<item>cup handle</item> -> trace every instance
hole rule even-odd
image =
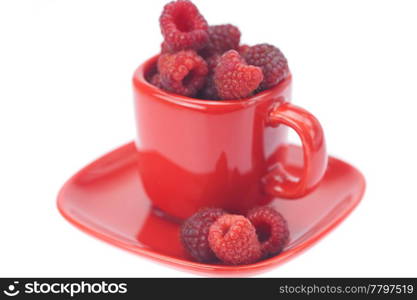
[[[301,197],[316,187],[325,173],[327,166],[327,155],[324,134],[321,126],[319,122],[312,114],[305,110],[290,103],[285,103],[273,109],[269,114],[267,123],[271,126],[275,126],[283,124],[293,129],[299,136],[302,143],[304,162],[304,166],[300,176],[295,179],[290,176],[286,176],[285,172],[279,169],[270,172],[265,178],[265,184],[266,192],[273,196],[292,199]]]

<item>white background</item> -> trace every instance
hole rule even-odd
[[[88,236],[73,227],[59,215],[55,205],[56,195],[61,186],[73,173],[102,154],[133,139],[135,133],[132,105],[131,76],[135,67],[158,51],[161,40],[158,24],[158,17],[165,1],[45,1],[1,1],[0,7],[0,276],[192,276],[118,249]],[[345,222],[318,244],[295,259],[261,276],[417,276],[416,241],[417,217],[417,149],[415,145],[417,125],[417,22],[415,1],[212,1],[195,1],[210,24],[231,23],[238,25],[243,33],[243,42],[251,44],[269,42],[281,48],[289,60],[294,78],[294,102],[314,113],[321,121],[326,133],[329,153],[342,158],[358,167],[367,176],[367,190],[362,203]]]

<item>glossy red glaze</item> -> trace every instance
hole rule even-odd
[[[137,132],[136,147],[138,151],[138,167],[145,191],[156,207],[173,216],[185,219],[202,207],[221,207],[234,212],[244,212],[257,205],[267,203],[272,199],[271,195],[292,198],[303,196],[314,188],[321,178],[327,165],[324,137],[319,123],[311,114],[290,104],[291,84],[291,76],[275,87],[244,100],[213,101],[188,98],[162,91],[146,81],[145,75],[153,69],[157,58],[156,56],[138,67],[133,78]],[[305,151],[306,168],[299,178],[289,178],[279,156],[279,148],[286,145],[287,126],[294,128],[301,138]],[[266,189],[263,182],[267,182]]]
[[[304,156],[303,154],[304,168],[301,176],[295,178],[286,174],[285,167],[281,165],[265,177],[266,183],[266,189],[269,193],[278,197],[292,198],[296,198],[304,195],[316,187],[325,172],[327,165],[327,155],[323,131],[319,122],[315,117],[305,110],[301,108],[288,103],[285,103],[275,108],[270,114],[269,124],[274,125],[284,124],[294,129],[300,137],[303,146]]]
[[[365,189],[365,182],[363,177],[356,169],[340,160],[330,157],[326,172],[316,189],[305,196],[293,201],[288,201],[281,198],[274,198],[270,204],[283,214],[288,222],[290,233],[290,240],[288,245],[280,255],[250,265],[234,266],[204,264],[191,261],[184,252],[179,239],[179,223],[152,209],[151,201],[147,195],[137,169],[137,154],[134,144],[130,143],[102,157],[80,171],[65,184],[58,197],[58,208],[62,215],[73,224],[87,233],[116,246],[184,270],[214,276],[243,276],[259,272],[279,265],[311,246],[347,217],[360,201]],[[301,148],[294,146],[280,147],[281,162],[287,166],[288,176],[299,176],[304,172],[303,163],[303,154]]]

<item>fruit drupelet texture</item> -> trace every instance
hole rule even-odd
[[[266,257],[277,254],[283,250],[287,243],[289,238],[289,232],[286,220],[285,220],[281,214],[272,207],[265,206],[261,207],[255,208],[248,212],[247,217],[252,224],[255,228],[257,233],[258,239],[261,245],[261,250],[264,257]]]
[[[247,64],[237,51],[233,50],[230,50],[221,56],[218,64],[215,69],[213,77],[217,92],[220,99],[240,99],[248,97],[252,95],[254,91],[258,88],[263,79],[262,69],[258,67]]]
[[[257,93],[277,85],[289,75],[288,63],[284,55],[277,47],[267,44],[260,44],[253,46],[241,44],[241,33],[238,27],[231,24],[214,25],[210,26],[194,4],[187,0],[176,0],[165,5],[159,19],[160,27],[164,39],[161,45],[161,49],[157,75],[151,74],[146,78],[150,83],[163,90],[185,96],[208,100],[231,100],[247,98]],[[186,52],[190,59],[185,59],[184,51],[192,51]],[[206,61],[207,71],[202,61]]]
[[[180,238],[184,247],[191,256],[196,260],[202,262],[208,262],[215,261],[216,257],[209,245],[208,239],[209,229],[212,224],[220,217],[225,214],[224,210],[217,208],[206,208],[199,211],[185,221],[181,227],[180,232]]]
[[[257,261],[261,258],[261,251],[260,244],[256,235],[256,230],[249,220],[243,216],[237,215],[226,214],[217,219],[210,227],[209,231],[208,240],[211,248],[217,257],[225,263],[234,265],[247,264],[253,263]]]
[[[173,52],[181,50],[189,50],[187,49],[197,50],[206,47],[209,39],[208,28],[207,22],[193,3],[186,0],[178,0],[166,4],[160,17],[160,27],[164,40],[163,49],[168,52]]]
[[[196,96],[197,92],[205,85],[206,78],[208,71],[207,63],[194,51],[190,50],[184,50],[172,54],[170,53],[161,54],[158,60],[158,70],[160,77],[160,83],[164,90],[182,95],[192,97]]]
[[[241,54],[248,64],[260,67],[262,70],[264,78],[260,86],[260,90],[268,89],[276,85],[284,79],[286,78],[289,73],[289,70],[287,60],[281,51],[276,47],[272,45],[266,44],[261,44],[253,46],[246,48],[241,47],[240,52]]]
[[[222,25],[214,25],[208,27],[208,31],[209,39],[206,47],[201,50],[202,56],[205,57],[209,57],[216,54],[220,55],[227,51],[232,49],[237,50],[239,47],[240,42],[241,34],[240,30],[236,26],[229,24],[224,24]]]

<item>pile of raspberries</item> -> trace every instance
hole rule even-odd
[[[238,28],[230,24],[209,26],[207,22],[193,3],[187,0],[178,0],[169,3],[165,6],[159,20],[161,30],[164,40],[161,46],[161,53],[158,60],[156,71],[148,75],[148,81],[159,88],[180,95],[202,99],[211,100],[241,99],[249,97],[259,92],[275,86],[288,76],[289,72],[287,60],[279,49],[269,44],[259,44],[254,46],[240,45],[241,34]]]
[[[183,223],[180,230],[180,235],[181,241],[188,254],[195,260],[202,262],[214,262],[219,260],[226,264],[234,265],[249,264],[256,262],[260,260],[280,253],[287,244],[289,239],[289,232],[286,220],[274,208],[267,206],[252,209],[247,213],[246,217],[242,215],[230,214],[219,208],[204,208],[197,212]]]

